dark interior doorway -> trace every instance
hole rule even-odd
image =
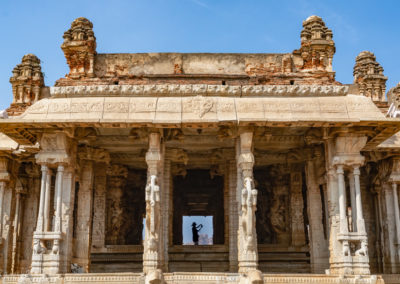
[[[224,180],[223,176],[215,176],[211,178],[209,170],[187,170],[187,174],[185,177],[181,176],[174,176],[173,181],[174,188],[173,195],[173,202],[174,206],[173,217],[173,245],[182,245],[183,243],[182,221],[184,216],[212,216],[213,224],[213,244],[224,244],[224,202],[223,198]]]

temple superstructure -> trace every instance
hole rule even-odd
[[[275,54],[150,53],[134,54],[97,54],[93,25],[87,18],[77,18],[64,34],[62,47],[70,72],[50,87],[45,86],[39,58],[28,53],[11,73],[13,102],[0,119],[0,267],[3,283],[249,283],[400,283],[400,220],[398,190],[400,179],[400,85],[391,89],[385,100],[386,78],[373,52],[362,51],[355,60],[353,85],[336,82],[332,64],[335,48],[332,31],[319,16],[311,16],[303,22],[300,47],[291,53]],[[188,245],[183,242],[183,218],[208,215],[212,221],[212,236],[203,236],[207,245]]]

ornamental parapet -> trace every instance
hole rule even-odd
[[[150,85],[101,85],[79,86],[50,87],[50,93],[52,97],[78,97],[117,96],[194,96],[198,95],[207,96],[262,96],[285,97],[302,97],[325,96],[343,96],[347,95],[349,87],[340,85],[218,85],[196,84],[186,84],[182,85],[176,84],[154,84]]]

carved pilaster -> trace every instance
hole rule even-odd
[[[38,207],[40,192],[40,181],[41,175],[40,166],[33,163],[25,164],[25,171],[27,175],[26,180],[27,180],[26,184],[27,190],[26,195],[24,195],[23,210],[23,214],[21,220],[22,224],[21,231],[21,237],[20,262],[18,268],[19,273],[25,273],[29,271],[31,264],[32,251],[33,233],[35,229],[36,225],[36,219],[38,215]]]
[[[395,251],[390,253],[395,256],[395,263],[391,266],[396,267],[396,273],[400,265],[400,216],[398,192],[398,188],[400,183],[400,156],[396,156],[392,158],[390,175],[388,179],[388,182],[391,188],[392,194],[392,205],[393,211],[392,209],[394,220],[394,227],[395,229],[393,233],[394,245]],[[388,186],[387,190],[390,187]]]
[[[78,154],[80,165],[79,192],[79,197],[76,199],[78,203],[76,207],[77,208],[75,230],[73,253],[73,262],[79,265],[85,272],[89,272],[90,266],[90,254],[92,235],[92,223],[94,179],[95,171],[95,164],[99,163],[102,167],[106,167],[110,160],[109,153],[101,149],[84,146],[85,147],[79,147]]]
[[[107,173],[107,167],[103,164],[99,163],[94,166],[94,192],[93,217],[92,232],[93,230],[92,239],[92,251],[100,250],[105,248],[106,224],[106,201],[107,193],[106,195]]]
[[[294,168],[290,175],[290,199],[291,221],[291,240],[292,246],[301,246],[305,245],[305,241],[304,222],[303,213],[304,205],[302,191],[302,175],[301,171],[297,171]]]
[[[107,223],[106,244],[113,245],[119,245],[124,244],[124,236],[120,232],[123,225],[125,223],[122,202],[123,193],[123,189],[125,185],[128,174],[128,170],[125,166],[117,165],[110,165],[107,172],[108,178],[107,184],[108,188],[107,197]]]
[[[323,207],[320,188],[323,177],[326,171],[323,157],[320,149],[316,147],[314,152],[306,164],[307,201],[307,209],[310,228],[309,229],[311,260],[311,272],[316,273],[324,273],[325,269],[329,268],[329,254],[328,241],[324,232],[324,227],[323,222],[326,222],[320,217],[323,216]],[[323,190],[322,194],[324,194]]]

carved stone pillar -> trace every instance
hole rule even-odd
[[[48,133],[43,135],[40,142],[42,150],[36,155],[36,159],[37,163],[42,165],[42,173],[40,197],[38,217],[36,229],[33,236],[33,241],[34,245],[33,249],[31,271],[32,274],[46,273],[53,274],[69,272],[72,253],[73,207],[75,188],[75,177],[74,160],[76,152],[76,147],[64,132],[57,133]],[[55,204],[54,216],[50,216],[50,206],[52,181],[50,170],[56,173],[54,196]]]
[[[253,132],[245,131],[240,134],[237,146],[238,148],[238,153],[237,164],[241,174],[242,180],[241,184],[243,188],[238,187],[241,193],[240,196],[239,228],[238,233],[238,261],[239,273],[241,273],[241,283],[262,283],[262,274],[258,269],[257,271],[258,263],[257,238],[255,224],[255,214],[257,203],[257,191],[254,187],[253,172],[254,160],[254,156],[252,152],[253,142]]]
[[[19,262],[20,257],[19,254],[20,247],[21,227],[21,217],[23,210],[23,199],[26,192],[20,180],[17,181],[15,192],[16,198],[15,207],[15,211],[13,223],[13,236],[12,243],[11,266],[11,273],[13,274],[17,273]]]
[[[397,257],[400,258],[400,220],[399,207],[398,200],[397,183],[392,183],[393,195],[394,210],[395,216],[396,234],[396,238],[397,244],[396,242],[397,250]]]
[[[94,192],[93,219],[92,232],[93,230],[92,239],[92,252],[99,251],[105,248],[106,224],[106,194],[107,172],[107,166],[101,163],[97,163],[94,168]]]
[[[385,273],[397,273],[396,264],[396,229],[394,209],[394,204],[393,189],[389,182],[382,185],[383,201],[383,220],[384,244],[383,248],[384,260],[384,269]]]
[[[171,160],[164,160],[164,177],[163,181],[162,202],[162,223],[163,227],[162,232],[163,245],[164,249],[163,254],[163,263],[162,267],[163,271],[168,272],[168,255],[169,239],[170,217],[170,212],[173,209],[170,207],[171,175]]]
[[[77,199],[77,205],[76,222],[73,252],[73,262],[82,267],[84,272],[90,272],[90,255],[92,232],[93,200],[95,165],[96,163],[100,163],[102,167],[106,167],[110,159],[109,155],[105,150],[88,147],[79,147],[78,154],[81,169],[79,181],[79,196]]]
[[[18,273],[25,273],[29,272],[31,264],[32,251],[33,233],[35,229],[37,220],[39,203],[40,193],[40,189],[41,175],[40,166],[33,163],[25,164],[25,171],[27,175],[26,184],[26,194],[24,194],[23,203],[23,210],[21,218],[20,258],[19,263],[17,270]]]
[[[365,228],[362,212],[360,181],[359,178],[360,173],[359,168],[364,162],[364,157],[360,155],[360,151],[366,143],[367,138],[363,136],[345,134],[336,138],[334,144],[330,144],[329,147],[334,146],[334,149],[329,149],[333,155],[328,158],[330,170],[335,170],[337,181],[337,186],[336,190],[338,193],[337,200],[333,200],[334,203],[338,203],[339,211],[338,209],[339,227],[334,222],[334,217],[331,226],[330,251],[331,255],[330,262],[330,274],[369,274],[368,240]],[[351,173],[354,178],[355,203],[356,207],[351,209],[356,211],[357,217],[357,231],[349,232],[347,214],[347,210],[345,176],[346,173]],[[335,187],[333,186],[329,189],[335,191]],[[332,194],[330,198],[336,198]]]
[[[145,191],[146,209],[145,238],[144,242],[143,265],[143,270],[145,274],[145,283],[163,283],[162,268],[162,249],[161,234],[161,212],[160,197],[162,193],[158,185],[162,167],[161,137],[159,132],[151,132],[149,135],[149,148],[146,154],[146,162],[148,166],[148,172],[147,183]]]
[[[346,207],[347,209],[346,202],[346,194],[345,190],[346,188],[345,184],[344,175],[343,165],[339,164],[336,166],[337,172],[338,181],[339,205],[340,229],[340,233],[344,234],[348,233],[348,225],[346,213]],[[348,246],[348,242],[344,242],[344,246]]]
[[[309,231],[311,259],[311,273],[324,273],[329,267],[329,256],[328,243],[324,233],[324,227],[323,222],[325,222],[322,217],[323,209],[320,187],[319,172],[324,173],[325,171],[325,165],[320,152],[313,158],[307,161],[306,166],[307,197],[307,206],[309,225]]]

